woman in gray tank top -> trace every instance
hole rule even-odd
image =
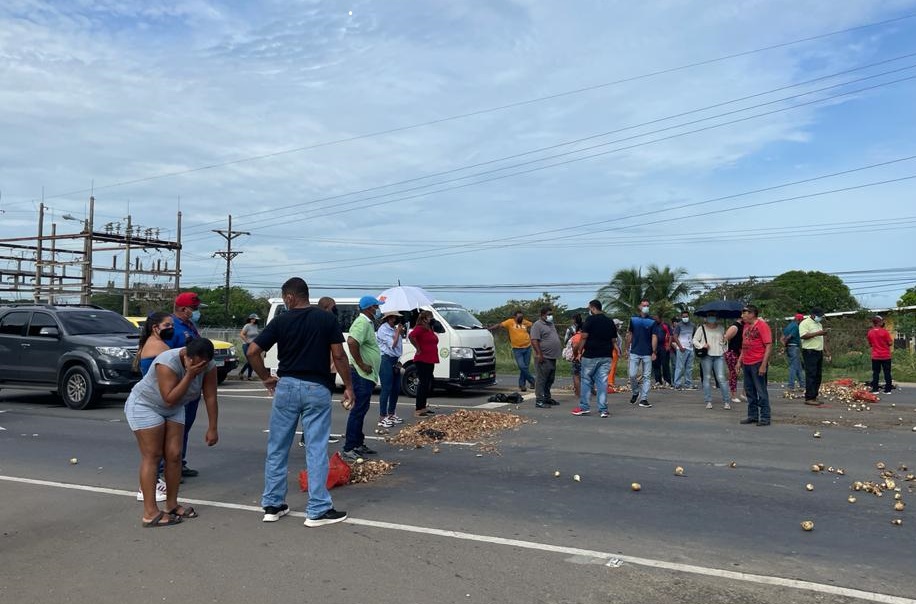
[[[198,515],[192,507],[179,505],[177,500],[181,471],[181,453],[184,430],[184,406],[202,395],[206,404],[209,426],[204,439],[209,447],[218,442],[217,421],[217,379],[213,344],[207,338],[191,340],[185,348],[167,350],[156,357],[150,370],[133,388],[125,404],[125,415],[138,443],[141,455],[139,475],[144,507],[142,522],[144,527],[170,526]],[[155,497],[155,492],[159,462],[164,459],[164,474],[166,486],[166,511],[160,510]]]

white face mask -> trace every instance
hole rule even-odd
[[[554,320],[554,316],[551,314],[547,314],[545,318],[545,321],[548,323],[552,323]]]
[[[649,313],[650,307],[648,306],[642,306],[641,309],[642,314],[646,315]]]
[[[689,322],[689,317],[682,317],[681,319],[682,323],[686,323],[685,324]]]

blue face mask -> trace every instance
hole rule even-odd
[[[195,324],[197,324],[201,318],[201,314],[199,310],[193,310],[191,317],[191,321]]]
[[[717,322],[717,318],[715,317],[706,317],[706,322],[710,324],[714,324]]]
[[[820,324],[823,320],[823,317],[821,316],[815,316],[814,319],[816,322]]]

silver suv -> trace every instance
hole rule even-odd
[[[49,305],[29,304],[0,307],[0,387],[52,391],[58,394],[66,406],[72,409],[83,409],[97,402],[103,394],[129,391],[141,376],[131,368],[137,351],[139,335],[135,326],[117,313],[90,305]]]

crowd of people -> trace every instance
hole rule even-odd
[[[738,318],[732,322],[728,312],[703,311],[699,325],[694,324],[691,314],[685,310],[667,322],[658,314],[652,314],[648,299],[640,302],[639,313],[630,318],[625,337],[620,335],[622,321],[607,317],[598,299],[589,302],[587,319],[574,315],[561,343],[551,307],[542,306],[538,320],[532,323],[518,309],[511,319],[489,326],[491,330],[504,329],[508,332],[514,358],[519,369],[518,388],[524,392],[529,384],[535,388],[535,407],[547,408],[557,404],[550,391],[555,379],[557,361],[562,357],[571,363],[574,389],[578,404],[572,411],[573,415],[582,416],[591,414],[591,397],[596,396],[599,417],[608,418],[607,391],[613,392],[617,361],[620,356],[628,359],[627,373],[631,392],[630,403],[650,409],[649,394],[653,388],[694,389],[693,368],[698,359],[704,404],[707,409],[713,409],[714,390],[718,392],[723,410],[731,410],[733,404],[743,402],[737,391],[739,373],[742,378],[747,414],[740,424],[771,425],[771,413],[767,385],[768,370],[774,351],[774,338],[770,327],[753,304],[743,305]],[[827,352],[823,310],[815,306],[808,315],[797,314],[783,330],[779,341],[785,348],[789,371],[788,388],[805,387],[804,404],[817,406]],[[879,374],[884,374],[884,393],[892,392],[891,363],[893,340],[880,316],[875,316],[867,336],[872,358],[871,392],[879,393]],[[532,350],[535,356],[535,376],[528,369]]]
[[[309,479],[305,526],[318,527],[346,520],[347,512],[335,510],[326,483],[329,466],[327,445],[331,438],[331,394],[339,375],[344,387],[342,406],[349,412],[342,456],[348,462],[377,453],[365,444],[364,424],[375,385],[381,384],[378,427],[388,428],[404,422],[395,412],[402,378],[403,338],[407,338],[416,350],[413,360],[419,381],[413,416],[423,418],[435,412],[427,405],[435,364],[439,362],[438,339],[431,311],[420,310],[409,334],[399,312],[380,313],[381,301],[370,295],[359,299],[359,313],[344,338],[333,298],[325,297],[312,306],[306,281],[295,276],[284,283],[280,292],[287,310],[261,329],[257,314],[250,315],[241,333],[247,363],[239,375],[256,374],[273,397],[264,473],[263,522],[275,522],[287,514],[289,449],[301,422]],[[528,321],[521,312],[489,329],[506,329],[519,371],[518,389],[534,388],[536,408],[550,408],[559,404],[551,393],[560,357],[572,363],[578,405],[571,412],[581,417],[591,414],[591,398],[595,395],[599,417],[609,417],[607,394],[613,388],[618,358],[626,358],[632,405],[650,409],[649,394],[653,386],[693,389],[693,360],[698,357],[706,409],[713,409],[713,385],[717,387],[724,410],[741,401],[737,393],[738,370],[742,373],[748,414],[739,423],[767,426],[772,422],[766,377],[775,342],[769,326],[752,303],[742,307],[740,319],[728,325],[716,312],[705,313],[698,328],[687,311],[668,323],[652,313],[649,301],[644,299],[621,338],[622,322],[607,316],[599,299],[589,301],[587,318],[577,315],[561,340],[551,306],[542,307],[537,321]],[[179,484],[199,473],[187,465],[188,438],[202,397],[209,417],[204,442],[211,447],[218,442],[217,377],[213,343],[200,335],[197,326],[203,305],[195,292],[178,294],[172,313],[150,313],[142,329],[135,364],[142,377],[127,398],[124,411],[141,453],[137,499],[143,502],[143,527],[172,526],[199,516],[193,507],[178,504]],[[790,363],[790,386],[805,381],[805,404],[818,405],[827,331],[822,309],[813,308],[808,316],[797,315],[780,336]],[[884,373],[884,392],[890,392],[892,338],[877,315],[867,337],[872,349],[872,390],[878,392],[879,373]],[[276,345],[278,364],[275,376],[265,366],[264,353]],[[535,375],[528,369],[533,352]]]

